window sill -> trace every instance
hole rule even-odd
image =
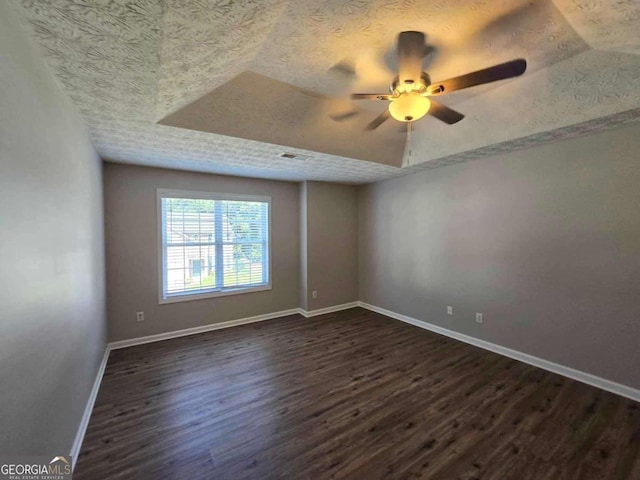
[[[232,295],[245,294],[263,291],[271,290],[272,286],[270,284],[256,287],[243,287],[221,291],[209,292],[203,293],[183,294],[172,296],[166,298],[160,297],[159,302],[160,305],[190,301],[229,296]]]

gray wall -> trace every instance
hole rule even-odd
[[[357,219],[358,215],[357,202],[358,198],[356,186],[310,181],[306,183],[306,275],[307,279],[306,304],[306,310],[313,310],[358,301],[358,238]],[[312,298],[312,290],[318,291],[318,298]]]
[[[106,344],[101,164],[75,111],[62,93],[31,43],[20,27],[17,17],[6,2],[0,2],[0,343],[0,451],[2,455],[69,454],[79,426]]]
[[[300,275],[299,218],[299,187],[296,183],[194,173],[107,163],[104,168],[105,180],[106,247],[107,257],[107,303],[110,341],[122,340],[280,311],[298,307]],[[272,196],[272,215],[271,260],[272,290],[160,305],[158,301],[158,248],[156,194],[157,188],[162,188]],[[136,311],[145,311],[145,322],[136,322]]]
[[[359,193],[360,299],[365,302],[640,389],[640,157],[640,125],[636,125],[473,162],[423,172],[363,187]],[[484,325],[474,323],[474,312],[484,312]],[[446,305],[454,306],[454,317],[446,316]]]

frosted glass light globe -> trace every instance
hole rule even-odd
[[[389,110],[392,117],[401,122],[411,122],[419,119],[426,115],[430,109],[431,103],[428,98],[413,92],[402,93],[402,94],[391,102],[389,106]]]

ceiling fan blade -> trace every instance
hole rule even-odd
[[[350,99],[359,100],[388,100],[391,95],[389,94],[352,94]]]
[[[300,87],[293,85],[288,85],[293,89],[305,95],[312,97],[319,98],[323,98],[324,96],[323,94],[319,93]]]
[[[366,130],[373,130],[380,126],[383,123],[391,116],[388,108],[383,112],[365,127]]]
[[[424,33],[415,31],[406,31],[399,34],[397,47],[399,84],[414,84],[419,82],[422,74],[423,59],[426,52],[426,39]]]
[[[351,58],[345,58],[340,61],[332,66],[329,70],[331,72],[338,73],[347,76],[356,76],[355,61]]]
[[[359,110],[354,110],[343,113],[330,115],[330,118],[335,121],[340,122],[347,120],[359,114]]]
[[[454,124],[458,122],[464,118],[464,115],[438,102],[431,100],[431,105],[428,113],[438,119],[448,124]]]
[[[527,65],[526,59],[517,59],[508,62],[456,77],[439,82],[432,83],[428,88],[429,95],[439,95],[470,87],[519,76],[525,72]]]

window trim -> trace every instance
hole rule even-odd
[[[160,305],[211,298],[264,291],[272,289],[272,243],[271,239],[272,221],[271,196],[235,194],[227,193],[169,189],[158,188],[156,194],[157,226],[157,243],[156,241],[158,264],[158,300]],[[232,288],[221,291],[200,292],[176,294],[166,298],[164,296],[164,277],[163,238],[162,198],[175,198],[221,200],[250,201],[267,203],[268,214],[267,223],[267,237],[268,263],[267,267],[268,283],[264,285]]]

